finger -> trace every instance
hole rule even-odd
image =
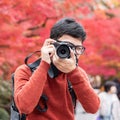
[[[55,51],[54,45],[50,45],[48,46],[44,46],[41,48],[41,52],[44,54],[49,54],[53,53],[54,55]]]
[[[55,40],[48,38],[50,39],[46,39],[44,43],[45,46],[52,44],[56,41]]]
[[[50,46],[46,46],[46,50],[48,50],[50,52],[54,52],[55,54],[55,49],[54,45],[48,45]]]
[[[51,58],[55,53],[55,48],[51,46],[50,49],[49,54]]]
[[[57,54],[55,49],[54,57],[53,55],[52,62],[58,65],[60,63],[61,63],[60,59]]]

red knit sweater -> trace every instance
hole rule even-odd
[[[74,110],[71,97],[68,89],[66,77],[66,75],[71,82],[73,86],[75,93],[76,91],[77,98],[81,103],[85,110],[90,113],[94,113],[98,110],[99,104],[100,102],[98,97],[94,91],[90,84],[87,76],[84,70],[79,67],[78,67],[70,73],[68,74],[61,73],[54,79],[49,78],[47,72],[49,68],[49,64],[43,61],[42,60],[40,64],[38,67],[34,72],[33,74],[32,74],[30,69],[25,65],[18,67],[15,73],[15,101],[20,113],[23,113],[28,114],[27,119],[28,120],[74,120]],[[35,108],[39,101],[40,97],[43,93],[47,95],[48,99],[47,103],[48,107],[48,108],[47,112],[42,113],[38,112]]]

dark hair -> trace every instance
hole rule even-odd
[[[105,81],[104,88],[106,92],[108,92],[112,86],[116,86],[115,82],[111,81],[107,81],[106,83]]]
[[[86,33],[84,29],[81,24],[77,23],[73,18],[64,18],[60,20],[51,28],[50,38],[57,40],[58,39],[64,35],[67,34],[65,35],[69,35],[75,38],[80,38],[78,39],[82,40],[82,43],[84,41],[86,37]]]

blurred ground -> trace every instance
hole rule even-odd
[[[89,114],[85,112],[80,103],[77,103],[76,111],[75,120],[96,120],[96,118],[97,114]]]
[[[97,114],[98,113],[94,114],[89,114],[85,112],[85,111],[79,102],[77,102],[76,109],[75,120],[96,120]],[[97,94],[99,93],[99,89],[94,89]],[[94,106],[94,103],[93,104]]]

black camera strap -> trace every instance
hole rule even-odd
[[[32,72],[34,72],[34,71],[39,65],[41,61],[41,58],[38,59],[34,62],[30,64],[28,64],[28,60],[32,55],[38,53],[36,52],[40,52],[41,51],[36,51],[33,53],[32,53],[25,58],[25,64],[29,67]],[[50,65],[49,71],[48,69],[48,74],[50,78],[54,78],[58,76],[60,72],[54,65],[52,62]],[[67,79],[68,84],[68,88],[71,96],[72,97],[72,101],[75,109],[76,106],[76,100],[77,98],[75,93],[72,87],[72,85],[70,81],[68,80]],[[38,104],[36,108],[41,112],[43,112],[47,111],[48,107],[47,106],[47,101],[48,99],[46,95],[42,95],[40,99],[41,99],[45,102],[43,102],[44,104],[44,108],[43,108],[40,106]]]
[[[32,63],[28,64],[28,61],[30,57],[31,57],[38,52],[39,52],[41,51],[36,51],[32,53],[27,56],[24,61],[26,65],[30,68],[32,72],[38,67],[41,61],[41,58],[38,59]],[[50,78],[54,78],[58,76],[59,72],[59,70],[55,67],[53,63],[50,64],[50,69],[48,70],[48,74]]]
[[[33,57],[31,56],[37,53],[37,52],[41,52],[39,51],[35,51],[35,52],[30,54],[26,57],[24,61],[27,66],[29,67],[33,74],[34,70],[36,70],[39,65],[41,61],[41,58],[38,59],[32,63],[28,64],[28,61],[30,57]],[[42,94],[40,98],[41,102],[42,100],[43,106],[43,107],[38,104],[36,107],[36,109],[40,112],[46,112],[48,108],[47,103],[48,97],[46,95]]]

